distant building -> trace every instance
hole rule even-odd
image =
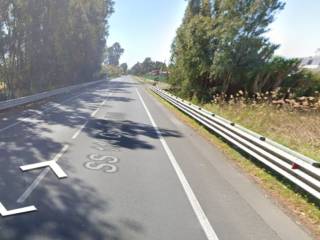
[[[316,52],[314,56],[303,58],[302,59],[301,63],[301,67],[305,69],[308,69],[316,71],[320,71],[320,47]]]

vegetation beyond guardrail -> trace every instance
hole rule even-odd
[[[238,125],[211,112],[204,110],[200,107],[168,93],[158,88],[153,87],[152,90],[160,96],[185,113],[205,126],[230,143],[250,156],[268,167],[295,184],[305,191],[309,193],[319,200],[320,198],[320,167],[318,163],[299,154],[289,149],[287,149],[265,138],[265,137],[252,132]]]
[[[245,104],[241,103],[225,104],[208,103],[203,105],[203,107],[248,128],[280,143],[320,162],[320,117],[319,113],[308,111],[298,111],[285,108],[278,108],[273,105],[265,103],[255,104]]]
[[[320,162],[320,100],[319,96],[315,97],[304,97],[293,99],[284,99],[275,93],[260,94],[258,98],[247,98],[241,91],[227,101],[219,95],[215,95],[214,99],[207,103],[202,103],[193,98],[191,101],[210,111],[214,112],[236,123],[244,126],[249,129],[267,137],[288,147]],[[157,85],[164,89],[170,89],[167,87]]]
[[[171,83],[179,93],[188,98],[195,98],[203,102],[211,101],[215,94],[223,95],[227,98],[241,90],[253,96],[259,93],[280,89],[285,95],[293,94],[297,96],[313,96],[320,88],[320,75],[301,69],[300,59],[289,59],[275,55],[275,51],[279,46],[271,42],[266,34],[277,13],[285,7],[285,1],[281,0],[241,1],[219,0],[189,0],[184,19],[178,30],[172,48],[172,60],[169,70]]]

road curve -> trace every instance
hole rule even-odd
[[[192,130],[177,119],[139,84],[130,77],[124,77],[104,82],[86,89],[74,91],[51,99],[46,103],[32,108],[0,113],[0,202],[8,211],[35,205],[37,211],[4,217],[0,217],[0,239],[39,240],[55,239],[96,240],[104,239],[117,240],[247,240],[306,240],[312,238],[266,197],[260,189],[238,170],[234,168],[222,153]],[[54,160],[68,177],[59,179],[51,168],[22,172],[20,167],[25,165]]]

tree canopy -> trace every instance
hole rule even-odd
[[[143,75],[149,73],[153,71],[166,71],[167,69],[167,67],[165,63],[158,61],[154,61],[149,57],[147,57],[142,63],[138,62],[130,69],[130,74],[137,75]]]
[[[63,0],[59,1],[43,0],[31,1],[15,0],[0,0],[0,82],[4,86],[0,93],[0,98],[5,99],[18,97],[46,90],[82,82],[93,80],[99,72],[103,58],[103,54],[108,33],[108,17],[113,13],[113,0],[94,0],[90,1],[80,0]]]
[[[120,67],[122,70],[123,74],[127,74],[128,68],[128,64],[126,63],[122,63],[120,66]]]
[[[116,42],[111,47],[107,48],[106,53],[106,62],[108,65],[119,66],[119,62],[121,57],[124,52],[124,50],[121,46],[120,43]]]
[[[273,57],[278,45],[272,44],[265,35],[276,14],[285,7],[285,3],[281,0],[189,0],[183,23],[177,31],[176,37],[172,45],[171,67],[170,71],[172,84],[180,89],[182,94],[192,97],[196,97],[200,100],[207,101],[217,92],[225,94],[233,94],[240,90],[250,93],[274,89],[279,86],[294,73],[298,71],[299,60],[295,59],[286,59],[279,57]]]

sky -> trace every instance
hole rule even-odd
[[[138,61],[142,62],[146,57],[150,57],[154,60],[169,62],[170,58],[170,52],[171,44],[175,36],[176,29],[178,28],[182,21],[187,2],[183,0],[115,0],[115,12],[111,17],[109,21],[110,27],[109,32],[110,34],[107,41],[108,46],[118,41],[125,50],[125,52],[121,59],[121,62],[127,62],[130,67]],[[320,31],[318,25],[320,21],[320,0],[287,0],[285,9],[278,13],[276,16],[275,22],[271,24],[270,29],[267,35],[273,43],[280,44],[280,47],[275,54],[287,57],[301,57],[312,56],[318,47],[320,49]]]

